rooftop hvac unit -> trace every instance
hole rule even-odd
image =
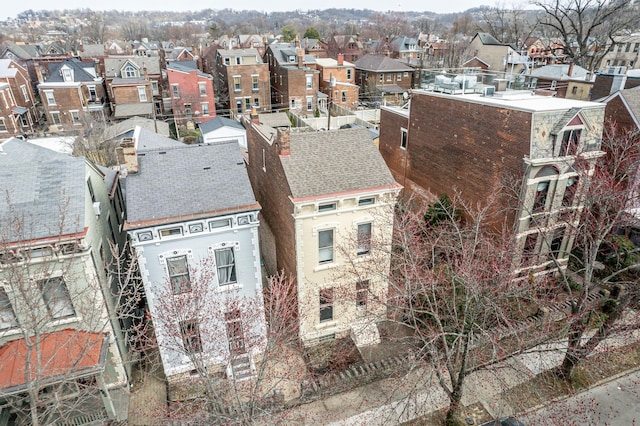
[[[489,87],[484,87],[482,90],[482,96],[493,96],[495,93],[495,87],[491,86]]]

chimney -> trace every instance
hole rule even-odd
[[[250,119],[252,124],[258,125],[260,124],[259,117],[259,116],[255,107],[254,105],[250,113]]]
[[[148,81],[149,80],[148,76],[148,72],[146,66],[143,66],[143,73],[144,79]]]
[[[128,173],[137,173],[138,169],[138,162],[136,149],[134,139],[132,138],[123,138],[120,144],[116,149],[116,154],[120,165],[124,165]]]
[[[339,66],[343,66],[344,58],[344,54],[342,53],[338,53],[337,58],[337,65]]]
[[[571,77],[573,73],[574,68],[574,64],[573,61],[569,63],[568,73],[568,77]]]
[[[277,146],[278,154],[281,156],[291,156],[290,147],[290,134],[289,130],[283,130],[279,128],[277,130],[278,136],[277,141],[278,139]]]
[[[304,57],[305,53],[304,49],[301,48],[297,48],[298,68],[304,68]]]

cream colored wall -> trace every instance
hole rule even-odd
[[[295,226],[297,257],[298,302],[300,323],[300,337],[305,344],[314,344],[320,337],[336,333],[337,337],[350,331],[354,321],[378,320],[384,318],[386,310],[387,280],[390,258],[389,251],[393,225],[393,208],[397,195],[397,191],[382,193],[367,193],[295,204]],[[334,229],[334,262],[320,264],[318,260],[318,236],[320,230]],[[319,291],[325,288],[334,288],[333,320],[320,323],[319,314]],[[358,224],[372,222],[372,235],[370,254],[358,256],[356,250]],[[356,307],[356,281],[370,279],[370,288],[366,307]],[[328,212],[317,212],[317,206],[326,202],[337,202],[337,210]],[[376,196],[376,204],[369,206],[358,206],[358,199]]]

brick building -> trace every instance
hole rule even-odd
[[[306,55],[304,49],[297,43],[275,43],[268,46],[264,59],[268,65],[271,78],[271,101],[274,109],[288,109],[307,114],[313,113],[318,105],[319,77],[319,71],[315,69],[316,59],[310,55]]]
[[[331,97],[331,103],[349,109],[355,109],[358,105],[359,87],[355,82],[355,68],[354,64],[344,61],[343,55],[339,54],[338,59],[326,58],[316,58],[316,66],[320,73],[320,91]]]
[[[572,226],[578,219],[576,213],[580,205],[580,192],[585,182],[580,181],[573,166],[577,155],[590,160],[591,167],[600,153],[604,114],[604,104],[533,95],[529,91],[497,92],[494,96],[470,95],[455,95],[418,90],[413,92],[409,109],[383,107],[381,112],[380,150],[394,176],[408,191],[421,196],[431,203],[437,197],[459,191],[462,197],[472,205],[482,202],[512,176],[522,181],[514,191],[519,192],[519,202],[515,208],[505,200],[496,209],[495,227],[512,226],[517,235],[522,275],[543,273],[556,261],[565,268],[573,242]]]
[[[216,51],[215,70],[216,95],[220,105],[229,111],[229,116],[238,116],[255,108],[260,111],[269,111],[271,107],[271,90],[269,76],[269,66],[264,62],[257,49],[253,48],[246,49],[220,49]]]
[[[371,101],[390,102],[394,104],[400,104],[403,100],[403,93],[408,92],[412,87],[412,82],[414,69],[398,60],[382,55],[365,55],[354,64],[356,69],[356,82],[360,87],[361,92],[360,98],[367,99]]]
[[[2,102],[0,102],[0,138],[7,136],[15,136],[25,133],[32,133],[35,129],[38,119],[34,94],[30,79],[27,70],[10,59],[0,59],[0,90],[2,94]]]
[[[50,75],[44,82],[37,85],[39,90],[50,131],[65,130],[81,130],[86,121],[90,119],[103,123],[110,114],[109,105],[107,101],[103,78],[98,76],[94,65],[81,62],[73,57],[58,64],[50,64]]]
[[[210,119],[216,116],[213,83],[213,78],[210,74],[206,74],[197,69],[195,61],[177,61],[168,63],[167,68],[167,78],[171,95],[172,110],[176,124],[183,125],[190,121],[197,123],[201,123]]]
[[[329,40],[327,44],[327,55],[331,58],[337,58],[341,52],[344,56],[345,60],[352,62],[355,62],[362,58],[365,53],[363,44],[358,35],[333,35]]]

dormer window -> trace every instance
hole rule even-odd
[[[73,81],[73,75],[71,69],[64,67],[66,68],[62,68],[62,72],[63,80],[66,82]]]
[[[122,77],[125,78],[132,78],[139,77],[139,74],[138,69],[131,64],[127,64],[122,70]]]
[[[560,156],[572,156],[578,153],[579,146],[581,133],[581,129],[570,129],[572,130],[567,130],[563,133],[561,146],[560,151]]]

